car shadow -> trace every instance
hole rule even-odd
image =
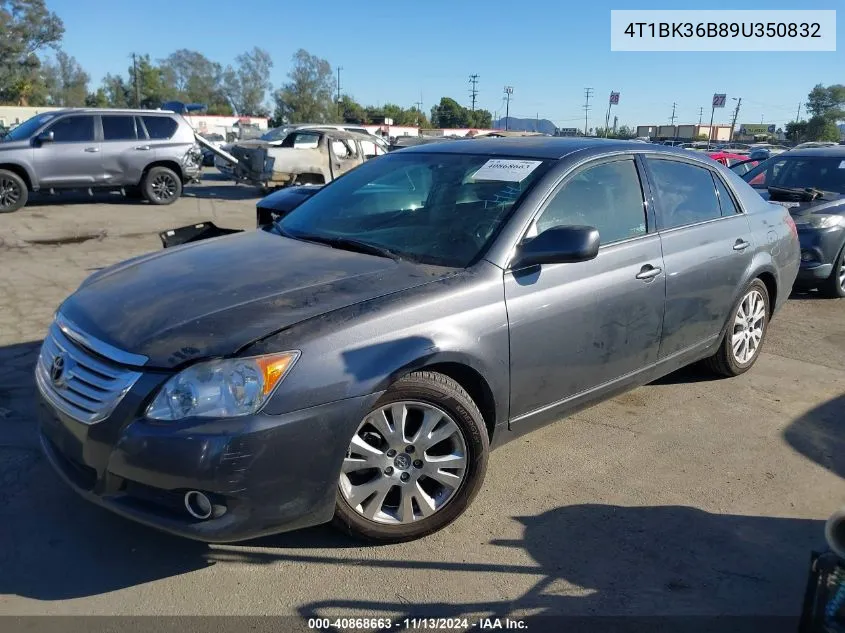
[[[150,204],[143,199],[128,197],[118,190],[110,191],[95,190],[90,194],[83,190],[71,190],[58,192],[54,194],[42,192],[34,192],[30,195],[26,207],[19,212],[30,212],[33,216],[38,217],[38,209],[54,206],[68,205],[103,204],[134,206]]]
[[[832,299],[824,295],[816,289],[801,290],[793,289],[789,297],[789,301],[831,301]]]
[[[709,382],[724,379],[715,374],[701,362],[697,362],[679,369],[648,384],[655,385],[668,385],[685,384],[703,382]]]
[[[183,191],[183,197],[190,198],[234,201],[247,200],[258,200],[264,196],[259,189],[246,185],[238,185],[229,180],[227,184],[219,184],[198,186],[190,185],[185,187]]]
[[[794,421],[784,430],[783,436],[788,445],[797,452],[820,466],[844,479],[845,477],[845,427],[843,427],[843,412],[845,412],[845,393],[820,405]]]

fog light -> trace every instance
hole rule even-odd
[[[814,260],[815,258],[814,254],[810,251],[802,251],[801,254],[801,261],[805,262],[809,262]]]

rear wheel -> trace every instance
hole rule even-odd
[[[819,290],[826,296],[833,298],[841,298],[845,297],[845,246],[843,246],[833,263],[833,269],[830,276],[819,286]]]
[[[26,184],[22,178],[14,172],[6,170],[0,170],[0,213],[11,212],[15,211],[25,206],[28,198],[28,189]]]
[[[357,537],[383,543],[409,541],[434,532],[446,526],[462,514],[480,489],[486,470],[489,442],[483,418],[474,402],[457,382],[439,373],[421,371],[413,373],[394,383],[361,422],[352,438],[340,472],[336,504],[335,525]]]
[[[147,173],[141,186],[143,190],[144,196],[150,203],[158,205],[168,205],[173,203],[181,196],[182,190],[182,184],[178,175],[172,170],[166,167],[158,166],[150,169]]]
[[[716,354],[703,362],[715,373],[730,377],[737,376],[751,368],[758,358],[768,328],[769,306],[769,298],[767,288],[761,280],[755,279],[749,286],[732,312],[730,324]]]

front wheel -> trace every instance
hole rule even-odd
[[[168,205],[173,203],[181,196],[182,190],[182,183],[178,175],[172,170],[166,167],[158,166],[150,169],[147,173],[141,186],[145,197],[151,204],[160,205]]]
[[[759,355],[767,330],[770,312],[768,291],[764,283],[756,278],[749,286],[732,312],[730,323],[717,353],[704,361],[710,369],[720,375],[731,377],[740,375],[752,367]]]
[[[459,384],[447,376],[433,372],[422,371],[412,373],[393,384],[359,424],[351,440],[340,472],[336,502],[335,525],[357,537],[383,543],[393,543],[416,539],[442,529],[461,515],[479,491],[485,475],[489,450],[489,440],[483,418],[473,400]]]
[[[12,171],[4,170],[0,170],[0,213],[13,212],[25,206],[28,198],[28,189],[26,184],[22,178]]]

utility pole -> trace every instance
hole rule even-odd
[[[618,116],[615,115],[614,117],[613,130],[615,136],[617,132]]]
[[[535,128],[535,132],[539,132],[539,113],[536,113],[536,119]]]
[[[513,86],[504,86],[504,92],[506,96],[506,114],[505,118],[506,124],[505,130],[507,131],[509,128],[509,104],[510,98],[513,92]]]
[[[133,79],[135,91],[135,104],[136,108],[140,108],[140,88],[138,80],[137,64],[136,59],[136,55],[133,51],[132,55],[133,67]]]
[[[414,105],[419,113],[416,116],[416,123],[419,127],[420,122],[419,118],[422,113],[422,108],[423,104],[422,100],[415,102]]]
[[[795,121],[798,122],[800,119],[800,113],[802,105],[801,101],[800,103],[799,101],[798,109]]]
[[[673,106],[672,114],[670,118],[670,124],[673,128],[673,140],[677,139],[676,127],[675,129],[674,123],[676,119],[676,108],[677,104],[673,101]]]
[[[741,104],[742,98],[734,98],[737,102],[736,108],[735,108],[732,120],[729,141],[733,141],[734,131],[740,108]]]
[[[475,112],[475,108],[478,91],[477,86],[479,75],[475,74],[469,75],[469,82],[471,85],[470,93],[471,97],[471,111]]]
[[[338,66],[337,69],[337,79],[336,86],[337,98],[336,103],[338,120],[342,119],[341,118],[341,80],[340,78],[342,67]]]
[[[699,126],[701,125],[703,116],[703,107],[700,107],[699,120]]]
[[[588,114],[590,107],[589,100],[592,95],[593,89],[591,88],[585,88],[585,105],[583,106],[585,113],[585,121],[584,136],[587,136],[588,132]]]

